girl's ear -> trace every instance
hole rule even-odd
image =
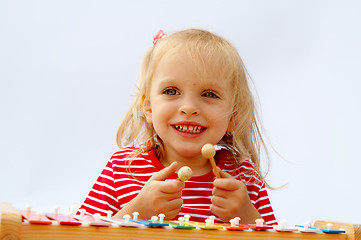
[[[151,103],[149,99],[144,96],[142,97],[143,101],[143,110],[146,120],[148,124],[152,124],[152,112]]]
[[[234,130],[233,121],[233,115],[229,121],[228,127],[227,130],[228,132],[232,132]]]

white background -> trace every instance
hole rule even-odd
[[[305,221],[319,219],[361,223],[360,162],[361,115],[360,110],[361,70],[361,4],[357,1],[296,1],[292,0],[236,1],[187,0],[177,1],[79,1],[30,1],[0,0],[0,7],[0,201],[10,201],[16,208],[22,209],[29,203],[37,210],[49,212],[57,204],[63,212],[72,204],[83,200],[112,153],[117,150],[115,139],[116,131],[129,105],[134,92],[142,57],[158,30],[162,29],[169,33],[188,28],[203,28],[225,37],[237,47],[257,90],[259,113],[270,148],[270,172],[266,179],[275,187],[288,183],[287,187],[269,193],[278,220],[287,219],[292,224],[301,224]]]

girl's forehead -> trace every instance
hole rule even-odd
[[[229,74],[220,64],[218,64],[219,61],[217,57],[210,58],[206,58],[200,55],[195,56],[186,52],[176,51],[171,51],[164,54],[159,60],[154,73],[166,72],[172,74],[177,74],[177,72],[183,73],[187,70],[186,74],[190,74],[192,75],[201,81],[206,81],[208,82],[217,81],[215,82],[222,81],[224,85],[224,81],[230,81]]]

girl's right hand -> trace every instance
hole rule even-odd
[[[177,163],[173,162],[171,165],[154,174],[147,182],[137,196],[120,210],[117,214],[121,218],[125,213],[130,215],[135,211],[140,213],[140,219],[149,219],[153,216],[156,216],[161,213],[165,214],[165,219],[173,219],[180,212],[183,201],[181,197],[182,195],[182,190],[185,186],[185,183],[182,181],[164,181],[177,170]]]

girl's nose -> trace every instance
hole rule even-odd
[[[181,114],[187,115],[190,116],[195,116],[199,115],[199,109],[195,106],[196,105],[189,102],[188,103],[184,103],[180,108],[179,110]]]

